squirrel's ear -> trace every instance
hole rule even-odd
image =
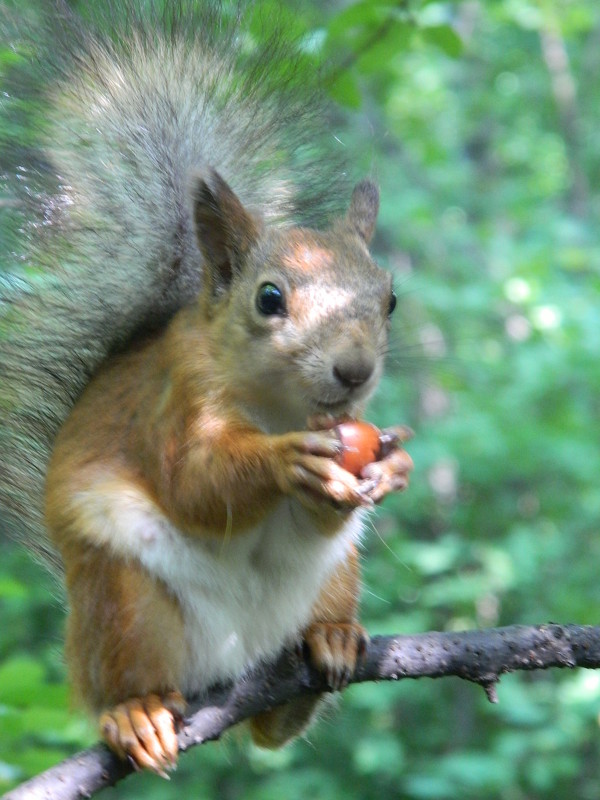
[[[370,180],[363,180],[354,187],[349,208],[346,219],[348,224],[359,234],[366,244],[370,242],[374,232],[379,206],[379,191],[377,186]]]
[[[256,221],[246,210],[234,192],[216,171],[211,170],[209,174],[197,177],[193,184],[192,191],[193,211],[197,240],[205,260],[204,269],[205,279],[211,282],[213,293],[218,294],[227,290],[235,271],[246,253],[256,240],[259,232]]]

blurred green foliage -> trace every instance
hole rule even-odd
[[[593,0],[478,0],[427,2],[365,0],[355,3],[294,3],[280,12],[293,16],[310,58],[326,58],[331,67],[329,89],[339,108],[333,133],[351,155],[357,177],[373,174],[382,186],[382,210],[374,251],[395,274],[398,298],[388,372],[371,414],[379,423],[407,422],[417,433],[409,448],[416,464],[410,491],[385,502],[364,542],[364,620],[370,631],[391,633],[545,621],[597,623],[600,604],[600,486],[600,239],[598,234],[600,142],[596,134],[600,86],[600,6]],[[148,775],[131,778],[112,792],[114,797],[316,798],[362,798],[544,800],[600,797],[600,672],[554,672],[505,676],[499,688],[500,705],[490,706],[480,689],[453,679],[352,687],[306,739],[278,753],[264,753],[233,736],[183,756],[176,779],[168,784]],[[79,717],[69,714],[60,653],[62,614],[50,581],[24,555],[2,542],[0,565],[0,789],[40,770],[90,741],[94,735]],[[7,48],[0,50],[0,78],[16,55]],[[0,230],[8,254],[11,225]]]

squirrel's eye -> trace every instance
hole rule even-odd
[[[397,301],[397,297],[394,291],[392,290],[390,295],[388,311],[388,316],[392,316],[391,315],[396,307]]]
[[[259,312],[263,315],[280,315],[285,313],[285,307],[283,293],[274,283],[264,283],[259,287],[256,298],[256,306]]]

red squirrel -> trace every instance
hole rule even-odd
[[[356,543],[360,536],[363,511],[389,491],[405,488],[412,461],[403,449],[395,449],[383,461],[371,463],[366,478],[357,478],[335,463],[341,443],[330,430],[306,430],[307,421],[316,416],[358,417],[380,377],[393,297],[390,275],[376,266],[366,250],[375,225],[377,190],[366,181],[355,188],[348,214],[325,233],[299,228],[274,232],[252,217],[215,172],[208,180],[197,178],[193,205],[206,282],[196,303],[177,312],[167,329],[108,362],[91,382],[58,435],[48,473],[46,511],[47,525],[64,561],[70,605],[66,648],[73,682],[82,699],[101,716],[102,733],[115,751],[159,772],[175,760],[174,719],[185,710],[185,698],[220,680],[237,677],[244,669],[303,636],[315,665],[326,672],[334,688],[352,671],[366,634],[357,619],[359,583]],[[316,699],[303,698],[252,720],[253,737],[264,746],[279,746],[304,728]]]
[[[168,35],[103,37],[63,18],[67,34],[85,38],[54,92],[57,133],[44,152],[62,185],[40,245],[60,285],[59,300],[51,291],[23,294],[20,308],[39,341],[38,380],[53,381],[51,340],[33,312],[49,303],[56,329],[68,337],[78,324],[83,332],[73,337],[71,393],[56,382],[56,435],[50,436],[48,464],[39,458],[39,470],[46,473],[45,526],[62,560],[68,599],[66,657],[75,696],[99,717],[102,736],[117,754],[162,775],[177,761],[176,731],[188,697],[232,678],[293,643],[304,640],[312,661],[334,689],[344,686],[368,637],[358,620],[359,570],[357,551],[366,511],[390,492],[406,489],[412,462],[400,443],[355,476],[338,464],[342,444],[333,429],[338,421],[360,418],[381,376],[395,298],[391,277],[368,254],[380,201],[375,184],[365,180],[355,187],[345,213],[318,229],[272,219],[284,202],[287,182],[264,178],[257,196],[251,179],[231,187],[264,145],[263,163],[268,165],[282,140],[272,117],[274,145],[260,141],[247,162],[248,135],[265,102],[265,91],[248,85],[242,102],[237,85],[214,87],[228,75],[200,31],[170,27]],[[279,747],[307,726],[320,698],[304,697],[254,717],[250,724],[254,740],[265,747]],[[15,498],[22,455],[15,445],[5,456]],[[16,329],[0,347],[13,365],[20,343]],[[15,389],[23,421],[30,401],[25,378]]]

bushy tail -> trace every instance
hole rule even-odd
[[[58,0],[48,7],[42,33],[16,50],[21,62],[9,78],[30,103],[7,97],[2,130],[10,129],[20,114],[28,117],[22,136],[1,142],[4,180],[0,205],[7,222],[2,232],[11,262],[0,267],[0,526],[19,535],[47,559],[53,554],[43,535],[43,482],[54,434],[97,366],[112,351],[124,346],[138,331],[158,326],[197,293],[201,281],[200,256],[192,229],[188,193],[191,177],[209,166],[217,169],[248,206],[279,225],[293,219],[314,224],[333,211],[328,202],[339,197],[339,169],[331,155],[322,158],[325,117],[316,96],[306,88],[306,74],[290,54],[291,43],[276,33],[257,42],[252,33],[257,19],[223,4],[174,2],[144,4],[144,16],[139,2],[87,3],[85,23]],[[17,244],[9,237],[18,228]]]

